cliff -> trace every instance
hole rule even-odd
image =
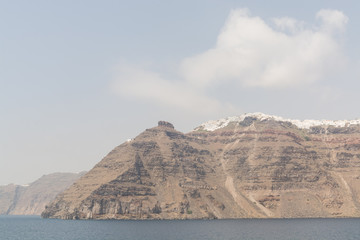
[[[46,205],[55,199],[56,195],[63,191],[76,181],[81,176],[86,173],[84,172],[78,174],[72,173],[56,173],[42,176],[41,178],[30,184],[26,186],[16,185],[12,184],[5,186],[0,186],[0,215],[40,215],[42,211],[44,211]]]
[[[190,133],[184,134],[174,129],[172,124],[160,121],[157,127],[148,129],[132,140],[124,143],[114,149],[90,171],[48,205],[42,215],[46,218],[79,219],[174,219],[225,218],[277,218],[324,217],[360,217],[360,125],[356,122],[337,122],[291,121],[271,116],[259,114],[249,114],[236,118],[231,118],[205,123]]]

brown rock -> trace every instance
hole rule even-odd
[[[300,129],[288,122],[263,121],[253,118],[246,118],[243,123],[232,123],[227,126],[211,132],[201,129],[186,134],[176,131],[170,123],[160,121],[158,127],[148,129],[133,140],[117,147],[83,177],[61,194],[47,207],[41,216],[52,218],[75,219],[190,219],[209,218],[255,218],[338,217],[360,217],[360,126],[352,125],[350,131],[345,128],[337,129],[333,127],[327,132],[322,128]]]

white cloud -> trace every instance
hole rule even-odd
[[[335,10],[321,10],[316,14],[317,24],[312,25],[287,17],[272,19],[273,27],[259,17],[252,16],[247,9],[232,10],[218,37],[216,45],[211,49],[197,55],[184,59],[180,65],[180,73],[177,80],[164,78],[160,74],[123,64],[117,69],[116,78],[113,87],[117,93],[125,97],[132,98],[167,106],[190,110],[195,112],[212,113],[228,108],[228,113],[235,109],[232,105],[221,102],[214,97],[209,97],[208,92],[215,87],[229,84],[240,89],[249,88],[283,88],[303,85],[308,86],[325,79],[347,63],[338,38],[345,29],[348,19],[342,12]]]
[[[341,11],[328,9],[321,9],[316,15],[317,19],[320,19],[323,23],[323,29],[331,32],[339,30],[339,31],[343,31],[349,19]]]
[[[158,105],[174,107],[191,111],[195,111],[201,113],[212,113],[220,110],[224,107],[231,109],[229,105],[225,106],[215,99],[209,98],[198,89],[195,89],[183,82],[177,81],[172,81],[161,77],[160,74],[152,72],[139,68],[124,64],[122,64],[117,69],[115,81],[113,83],[112,88],[117,93],[123,96],[137,99],[158,104]]]
[[[333,30],[344,30],[348,18],[341,12],[334,10],[320,10],[316,17],[321,20],[320,26],[304,28],[302,23],[290,18],[278,18],[274,20],[280,31],[271,28],[265,21],[258,17],[251,16],[248,10],[240,9],[232,11],[221,32],[218,37],[216,46],[201,54],[185,59],[182,64],[182,71],[185,79],[196,86],[205,87],[212,85],[223,84],[230,81],[238,83],[242,86],[261,87],[284,87],[312,83],[320,80],[340,66],[344,65],[345,60],[341,49]],[[289,34],[280,30],[290,30]]]
[[[304,27],[304,22],[296,21],[298,20],[291,18],[287,17],[284,17],[280,18],[274,18],[272,19],[274,23],[280,30],[284,31],[288,31],[291,33],[295,33],[303,29]]]

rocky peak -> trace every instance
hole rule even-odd
[[[164,121],[159,121],[158,123],[158,127],[162,127],[174,129],[173,123],[172,125],[171,123]]]

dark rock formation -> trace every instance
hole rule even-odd
[[[162,127],[174,129],[173,123],[172,125],[171,123],[164,121],[159,121],[158,124],[159,127]]]

